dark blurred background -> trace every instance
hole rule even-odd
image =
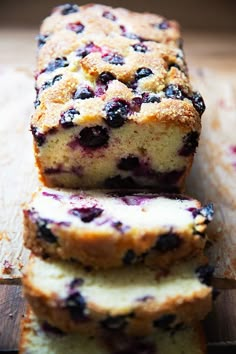
[[[148,11],[162,14],[169,18],[173,18],[178,20],[186,30],[191,29],[214,31],[232,31],[236,32],[236,0],[190,0],[145,0],[141,1],[137,0],[120,1],[112,0],[101,0],[101,3],[113,6],[123,6],[138,11]],[[59,0],[0,0],[0,26],[8,25],[15,26],[19,25],[24,26],[38,26],[40,21],[51,12],[50,11],[54,6],[64,2]],[[91,1],[72,1],[81,5]]]

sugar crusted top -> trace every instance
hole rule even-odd
[[[192,91],[189,81],[183,50],[179,48],[181,41],[178,24],[173,21],[169,21],[160,16],[145,13],[140,14],[123,9],[113,9],[109,7],[100,5],[90,5],[68,9],[64,5],[55,9],[51,16],[44,21],[39,38],[39,48],[36,87],[37,94],[36,105],[37,109],[32,122],[40,131],[45,132],[53,128],[61,126],[65,128],[75,125],[101,124],[104,120],[109,125],[109,119],[115,109],[122,109],[126,120],[134,120],[141,124],[149,120],[180,120],[183,125],[189,125],[196,130],[200,130],[200,123],[199,116],[204,112],[204,103],[200,95]],[[46,111],[41,109],[46,106]]]

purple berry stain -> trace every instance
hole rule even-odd
[[[83,222],[88,223],[92,221],[103,213],[103,209],[95,207],[83,207],[81,208],[76,208],[69,210],[69,214],[80,218]]]
[[[77,22],[75,23],[70,23],[67,25],[67,29],[73,31],[77,33],[77,34],[82,33],[85,27],[84,26],[81,22]]]

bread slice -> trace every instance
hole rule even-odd
[[[147,337],[134,338],[119,334],[112,335],[104,334],[98,337],[79,334],[66,334],[45,322],[40,321],[31,311],[22,322],[22,331],[20,345],[20,350],[19,354],[105,354],[178,354],[205,354],[206,350],[205,339],[199,324],[192,328],[180,329],[174,332],[162,330],[157,331],[155,334]]]
[[[42,319],[66,332],[77,331],[87,333],[96,333],[102,328],[113,330],[121,330],[134,335],[145,335],[152,332],[156,327],[170,327],[175,328],[181,324],[190,323],[204,318],[211,308],[212,302],[212,289],[209,284],[213,269],[206,264],[201,264],[196,260],[175,265],[168,271],[154,270],[139,264],[114,269],[97,271],[82,267],[75,262],[43,260],[33,256],[28,264],[23,280],[25,295],[36,314]]]
[[[189,172],[198,142],[201,128],[201,116],[205,108],[201,95],[192,89],[189,78],[182,46],[181,34],[177,23],[153,14],[131,12],[125,9],[117,9],[96,4],[91,4],[86,6],[58,7],[43,23],[40,30],[36,80],[36,110],[31,122],[31,128],[34,139],[36,161],[43,183],[51,187],[84,188],[157,188],[161,191],[175,191],[182,188],[186,177]]]
[[[211,205],[204,207],[196,200],[180,195],[164,195],[147,192],[143,193],[96,191],[74,191],[43,188],[36,193],[24,212],[25,228],[24,239],[26,247],[32,250],[35,255],[42,256],[48,255],[66,260],[71,259],[77,260],[85,265],[100,268],[107,268],[116,267],[145,260],[146,264],[157,266],[167,267],[175,261],[198,254],[203,248],[206,242],[205,231],[207,224],[212,218],[213,210]]]

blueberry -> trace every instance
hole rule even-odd
[[[80,145],[85,146],[83,147],[95,148],[107,145],[109,138],[108,132],[106,128],[98,125],[97,126],[91,127],[86,127],[81,130],[79,137],[79,141]]]
[[[190,132],[186,135],[183,138],[183,145],[181,149],[178,152],[180,156],[189,156],[195,153],[197,146],[198,148],[199,133],[195,131],[191,131],[193,132]]]
[[[73,108],[70,109],[66,111],[61,114],[60,123],[64,129],[69,128],[74,126],[73,121],[75,115],[79,115],[80,113],[80,112]]]
[[[44,35],[40,34],[36,37],[37,41],[38,48],[41,48],[46,42],[49,36],[50,35]]]
[[[62,79],[63,75],[56,75],[54,78],[45,82],[44,83],[41,87],[41,91],[46,89],[54,85],[54,84]]]
[[[106,84],[110,81],[115,80],[116,78],[113,74],[107,71],[105,71],[101,73],[98,78],[97,82],[102,84]]]
[[[153,326],[159,328],[163,329],[164,330],[169,330],[171,325],[176,319],[176,315],[172,314],[165,314],[167,315],[163,315],[159,318],[153,322]]]
[[[120,330],[124,329],[127,325],[128,324],[126,316],[116,316],[112,317],[108,317],[104,320],[101,321],[101,324],[104,329],[109,330]]]
[[[83,47],[78,49],[76,52],[76,56],[78,56],[82,58],[83,58],[90,54],[91,53],[96,52],[100,52],[101,50],[101,48],[97,46],[92,42],[89,43]]]
[[[199,214],[203,216],[205,219],[205,224],[207,224],[212,221],[214,213],[214,208],[212,203],[210,203],[199,209],[196,209],[192,210],[193,217],[196,218]]]
[[[87,223],[93,221],[93,220],[101,215],[103,211],[103,209],[95,207],[83,207],[81,208],[76,208],[69,210],[69,214],[71,214],[75,216],[80,218],[83,222]]]
[[[141,79],[149,76],[153,74],[152,70],[148,68],[144,67],[143,68],[139,68],[136,72],[135,76],[136,80],[140,80]]]
[[[112,21],[116,21],[116,16],[112,14],[112,13],[108,11],[104,11],[102,16],[107,19],[111,20]]]
[[[184,95],[182,91],[178,86],[179,85],[171,84],[167,86],[164,91],[165,92],[165,96],[168,98],[174,99],[178,99],[182,100],[184,99]]]
[[[68,29],[77,33],[77,34],[82,33],[85,27],[81,22],[78,22],[74,23],[70,23],[67,25],[67,29]]]
[[[122,126],[125,122],[130,111],[130,106],[128,102],[122,99],[115,99],[108,102],[105,107],[106,117],[105,121],[110,127],[114,128],[118,128]]]
[[[136,183],[133,179],[132,177],[123,177],[123,178],[119,175],[112,177],[106,179],[104,184],[106,188],[110,188],[115,189],[124,188],[129,189],[136,188],[138,187]]]
[[[141,302],[145,302],[151,300],[155,299],[154,298],[154,296],[150,295],[146,295],[142,297],[136,299],[136,301]]]
[[[140,166],[139,158],[135,156],[129,155],[128,157],[122,158],[121,159],[118,164],[117,166],[119,169],[127,171],[132,170]]]
[[[46,141],[46,137],[45,134],[39,132],[37,127],[36,127],[32,125],[31,126],[31,131],[36,142],[38,146],[42,146],[45,142]]]
[[[79,9],[78,5],[74,4],[66,4],[64,5],[63,5],[59,8],[61,8],[61,14],[63,15],[67,15],[73,13],[75,13],[79,11]]]
[[[164,20],[164,21],[156,25],[156,26],[158,29],[165,30],[169,28],[170,26],[168,21]]]
[[[102,59],[110,64],[117,65],[122,65],[124,64],[124,60],[123,56],[120,55],[116,53],[112,53],[110,54],[106,54],[102,56]]]
[[[74,94],[73,98],[76,99],[83,99],[81,100],[92,98],[94,97],[94,91],[89,87],[79,87]]]
[[[207,264],[205,265],[199,266],[196,270],[196,274],[197,274],[199,279],[201,282],[202,283],[206,285],[210,285],[213,275],[214,271],[214,267]]]
[[[59,68],[63,67],[67,67],[69,64],[69,63],[66,57],[58,57],[54,60],[50,61],[46,69],[44,70],[47,72],[51,72]]]
[[[80,278],[75,278],[70,282],[69,286],[71,290],[72,290],[77,287],[80,286],[82,286],[84,283],[84,279]]]
[[[132,250],[128,250],[123,258],[123,264],[125,265],[129,265],[134,263],[136,259],[136,255],[134,251]]]
[[[57,238],[52,232],[48,226],[48,224],[52,223],[52,221],[51,220],[41,219],[43,218],[38,218],[37,223],[36,221],[37,227],[37,237],[44,240],[49,243],[55,243],[57,242]]]
[[[202,97],[199,92],[194,92],[192,96],[188,98],[192,101],[194,107],[201,116],[204,112],[206,107],[204,101]]]
[[[75,292],[71,294],[66,298],[65,303],[66,308],[69,310],[71,317],[74,321],[77,321],[86,319],[85,311],[86,309],[86,302],[84,298],[80,293],[79,291],[75,291]]]
[[[143,103],[156,103],[154,102],[160,103],[161,101],[160,97],[154,94],[148,93],[143,93],[142,95]]]
[[[35,99],[34,104],[35,110],[41,103],[41,102],[36,96],[36,101]]]
[[[135,51],[137,52],[146,53],[148,49],[147,46],[141,43],[137,43],[133,45],[132,46],[134,50]]]
[[[173,250],[179,247],[182,242],[182,241],[178,235],[178,234],[173,233],[169,232],[171,233],[167,233],[160,236],[157,241],[154,248],[163,253],[168,251]]]
[[[122,222],[118,221],[115,221],[111,223],[111,226],[115,229],[121,233],[125,233],[129,228],[130,230],[130,227],[126,225],[125,226]]]

